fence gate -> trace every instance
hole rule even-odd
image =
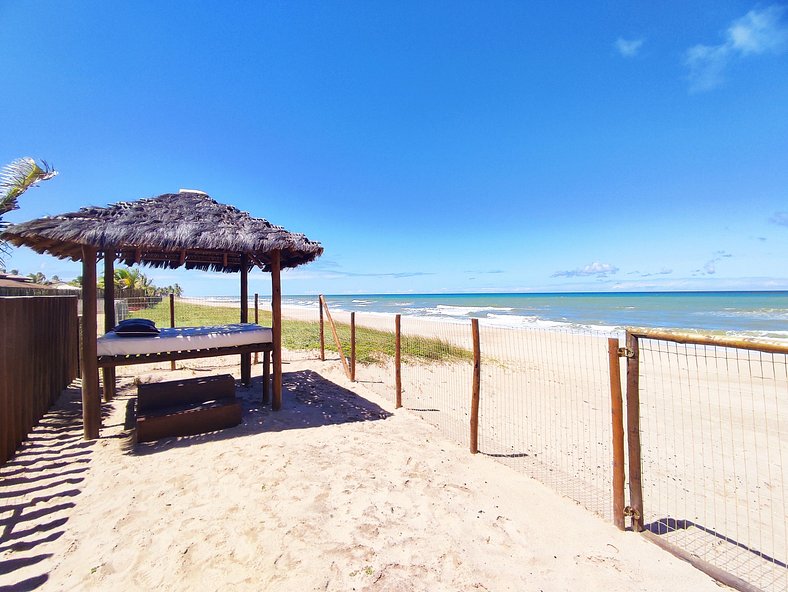
[[[633,528],[725,583],[741,590],[788,591],[788,528],[788,473],[783,466],[788,457],[788,346],[694,338],[654,332],[627,333],[627,422],[630,504]]]

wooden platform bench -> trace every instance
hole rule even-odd
[[[270,401],[270,374],[273,345],[270,339],[270,329],[248,324],[222,327],[166,328],[161,330],[161,337],[166,339],[129,338],[119,339],[114,334],[110,333],[98,339],[97,367],[102,370],[110,370],[122,366],[223,356],[264,352],[262,398],[263,403]],[[261,333],[259,339],[250,343],[246,343],[213,347],[210,339],[194,340],[172,340],[171,336],[183,335],[188,332],[198,332],[203,329],[209,331],[224,331],[231,336],[239,333],[248,335],[250,331]],[[247,387],[251,382],[250,366],[242,367],[242,382]],[[114,372],[110,374],[105,373],[105,387],[114,388]],[[240,332],[233,327],[243,327]],[[104,353],[105,349],[113,353]]]
[[[242,415],[241,406],[235,395],[235,383],[232,376],[227,374],[215,376],[138,385],[136,430],[138,442],[146,442],[168,437],[188,436],[215,431],[235,426],[241,423]]]

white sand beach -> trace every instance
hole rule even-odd
[[[631,532],[624,533],[536,481],[444,439],[436,429],[406,409],[398,409],[360,384],[347,381],[336,361],[290,360],[284,367],[284,409],[276,414],[260,407],[260,366],[255,366],[253,388],[237,388],[244,407],[243,425],[220,432],[133,446],[125,427],[127,408],[136,391],[131,380],[153,381],[238,371],[235,357],[185,363],[186,369],[171,373],[166,365],[122,369],[119,396],[106,410],[101,440],[83,443],[77,389],[65,394],[12,461],[0,470],[4,505],[0,589],[83,590],[522,590],[719,590],[718,585],[707,576]]]

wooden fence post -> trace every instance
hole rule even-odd
[[[170,327],[173,328],[175,327],[175,317],[174,298],[174,294],[170,292],[169,297],[169,301],[170,323]],[[173,359],[171,362],[171,369],[173,372],[176,368],[176,363]]]
[[[395,398],[395,408],[399,408],[402,407],[402,394],[401,371],[401,315],[397,314],[395,317],[395,387],[396,391]]]
[[[325,361],[325,346],[324,329],[323,306],[323,295],[319,295],[319,330],[320,352],[320,357],[321,361]]]
[[[470,452],[474,454],[478,453],[478,425],[479,413],[480,391],[480,350],[479,323],[477,318],[472,318],[471,322],[473,346],[473,369],[472,392],[470,419]]]
[[[350,337],[351,341],[350,372],[350,377],[351,381],[355,382],[356,362],[356,341],[355,318],[355,312],[351,312],[350,317]]]
[[[627,387],[626,391],[627,405],[627,435],[629,459],[629,479],[630,501],[632,513],[632,531],[639,532],[643,530],[643,504],[641,474],[641,450],[639,416],[640,409],[639,394],[639,345],[637,337],[627,331],[626,336],[627,358]]]
[[[619,342],[618,338],[608,338],[609,370],[611,401],[612,440],[613,448],[613,519],[615,526],[621,530],[625,530],[625,519],[624,515],[625,499],[624,485],[625,481],[624,466],[624,440],[623,417],[623,405],[621,384]]]

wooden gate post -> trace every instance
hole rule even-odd
[[[641,474],[641,449],[639,415],[640,411],[639,392],[639,345],[637,337],[627,331],[626,335],[627,361],[627,387],[626,391],[627,405],[626,413],[627,417],[627,435],[629,459],[629,479],[630,501],[632,516],[632,529],[636,532],[641,532],[643,528],[643,504]]]
[[[625,530],[625,517],[624,512],[625,502],[624,445],[623,407],[621,383],[619,342],[618,338],[608,338],[609,370],[611,401],[612,438],[613,450],[613,519],[615,526],[621,530]]]

